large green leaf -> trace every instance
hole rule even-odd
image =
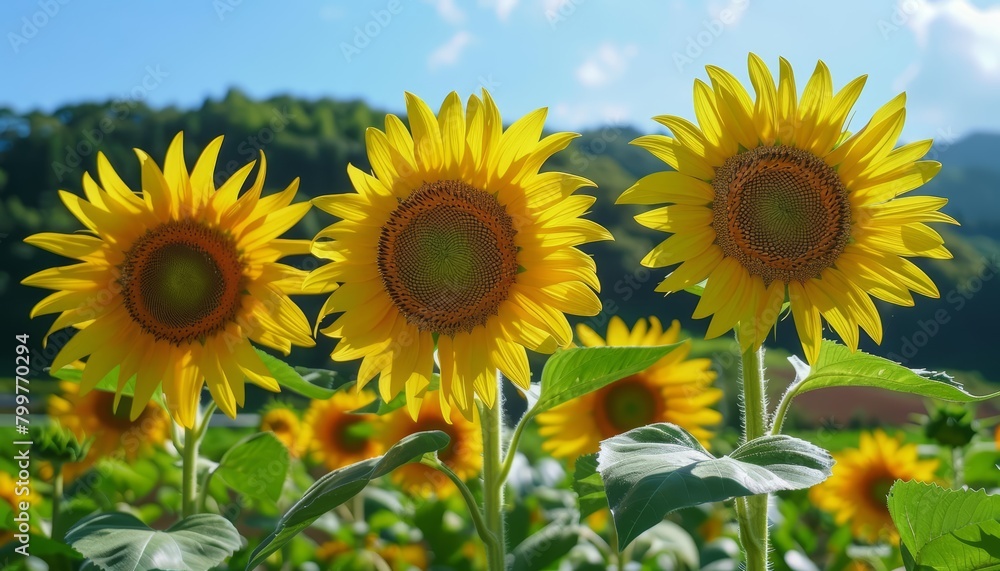
[[[681,344],[635,347],[597,347],[575,348],[559,351],[547,360],[541,375],[541,393],[538,401],[531,411],[532,415],[545,411],[573,399],[599,389],[613,382],[631,375],[641,372],[664,357]]]
[[[98,567],[106,571],[138,571],[157,570],[204,571],[220,564],[241,546],[240,535],[231,523],[220,515],[202,514],[187,517],[164,531],[153,530],[132,515],[121,513],[105,513],[92,516],[81,521],[66,534],[66,541]]]
[[[382,456],[362,461],[331,472],[317,480],[279,521],[274,531],[254,550],[247,568],[252,569],[263,562],[268,556],[278,550],[296,535],[308,527],[319,517],[352,498],[367,486],[370,481],[385,475],[403,465],[418,459],[425,454],[438,451],[447,446],[450,439],[446,433],[439,431],[428,431],[410,435],[393,446]]]
[[[598,456],[598,470],[602,476],[620,540],[619,548],[624,548],[640,534],[659,522],[671,511],[708,502],[717,502],[739,497],[806,488],[821,482],[829,476],[833,461],[828,452],[808,442],[783,435],[758,438],[739,447],[729,456],[715,458],[691,435],[682,428],[668,423],[659,423],[632,430],[602,442]]]
[[[119,367],[116,366],[99,381],[96,386],[96,390],[113,393],[117,391],[119,372]],[[57,379],[80,383],[82,379],[83,370],[69,367],[65,367],[56,371],[50,371],[50,375]],[[136,377],[134,376],[125,383],[122,391],[122,395],[132,397],[134,392]],[[159,402],[161,401],[161,388],[157,387],[153,393],[152,400]]]
[[[546,569],[564,557],[579,542],[580,532],[572,514],[564,513],[554,518],[552,522],[529,536],[514,549],[508,558],[507,568],[519,571],[539,571]]]
[[[853,386],[873,387],[955,402],[975,402],[1000,397],[1000,392],[982,396],[971,395],[948,375],[924,370],[912,370],[892,361],[859,351],[852,351],[844,346],[829,340],[824,340],[817,361],[811,368],[796,357],[789,358],[797,372],[797,380],[788,388],[795,395],[823,388]]]
[[[225,453],[215,469],[215,473],[232,488],[238,492],[257,499],[264,499],[276,502],[280,497],[290,461],[288,450],[276,437],[272,432],[262,432],[248,436],[236,444]]]
[[[890,490],[888,500],[889,511],[900,534],[906,567],[909,571],[960,571],[1000,569],[1000,496],[987,494],[984,490],[949,490],[930,483],[897,481]]]
[[[337,390],[353,382],[333,371],[320,369],[294,368],[283,361],[257,348],[256,352],[282,389],[287,389],[311,399],[320,400],[329,399]]]
[[[600,510],[608,508],[608,502],[605,492],[603,480],[597,470],[598,463],[596,454],[588,454],[577,459],[574,469],[574,478],[573,487],[578,496],[580,518],[583,519]]]

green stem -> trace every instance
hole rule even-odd
[[[482,514],[479,506],[473,494],[461,479],[446,465],[434,458],[426,456],[421,459],[421,464],[428,466],[437,470],[444,474],[455,484],[467,506],[477,532],[487,547],[488,552],[497,548],[496,543],[496,539],[488,528]]]
[[[52,509],[51,523],[52,535],[52,539],[56,541],[63,541],[63,534],[58,520],[61,509],[62,498],[64,493],[64,487],[63,464],[56,462],[54,466]]]
[[[770,432],[771,435],[777,435],[781,434],[783,423],[788,411],[790,404],[797,395],[802,384],[801,382],[790,385],[781,398],[775,412]]]
[[[186,518],[197,513],[197,465],[199,442],[198,429],[185,428],[182,455],[182,517]]]
[[[513,464],[522,434],[525,427],[534,417],[533,409],[527,411],[523,416],[517,425],[509,443],[500,474],[500,481],[506,482]]]
[[[497,397],[493,407],[489,407],[479,401],[479,410],[482,430],[484,463],[483,467],[484,487],[484,516],[486,527],[495,539],[495,544],[488,551],[488,567],[490,571],[505,571],[505,554],[504,481],[502,474],[503,453],[502,444],[502,387],[500,383],[501,378],[498,372]]]
[[[953,483],[953,488],[957,489],[961,489],[964,485],[964,447],[952,447],[952,464],[954,480]]]
[[[768,567],[768,525],[767,512],[768,498],[766,494],[737,499],[737,510],[740,538],[746,557],[746,571],[766,571]],[[766,407],[765,384],[763,373],[764,350],[762,346],[759,350],[749,349],[742,354],[742,389],[744,438],[747,443],[762,436],[766,433]]]

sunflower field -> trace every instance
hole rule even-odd
[[[650,123],[575,134],[554,128],[541,87],[533,111],[501,113],[500,85],[431,98],[404,90],[391,113],[358,102],[280,96],[259,102],[237,90],[188,111],[137,102],[71,105],[50,114],[0,109],[0,190],[5,268],[1,281],[13,347],[10,374],[0,380],[4,425],[0,448],[0,568],[25,571],[560,570],[1000,570],[1000,419],[995,324],[1000,308],[989,288],[1000,254],[990,226],[960,227],[963,217],[948,204],[969,176],[938,177],[950,160],[931,137],[904,139],[908,96],[814,59],[806,70],[744,50],[740,69],[703,64],[682,108],[665,105]],[[1000,171],[958,170],[1000,182]],[[78,133],[101,133],[83,153]],[[584,66],[583,84],[599,79]],[[867,96],[883,102],[866,113]]]

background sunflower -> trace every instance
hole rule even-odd
[[[824,482],[810,489],[809,498],[820,508],[833,514],[837,525],[849,525],[855,536],[870,542],[886,539],[898,544],[898,533],[892,522],[887,506],[887,494],[895,480],[933,482],[939,463],[936,459],[920,460],[916,444],[903,444],[901,436],[890,437],[880,429],[872,433],[866,432],[861,433],[859,447],[832,453],[835,460],[832,476]]]
[[[375,437],[387,448],[409,435],[419,432],[438,430],[446,433],[450,439],[448,446],[437,452],[438,459],[464,481],[468,481],[478,476],[483,464],[483,450],[478,415],[474,415],[473,422],[457,416],[449,420],[443,414],[438,399],[424,399],[415,420],[403,409],[381,417]],[[434,494],[441,498],[450,497],[457,491],[453,483],[435,469],[418,463],[410,463],[394,471],[391,476],[392,480],[410,494],[426,497]]]
[[[377,417],[372,414],[352,414],[351,412],[369,404],[375,399],[375,395],[369,391],[357,391],[349,390],[335,393],[330,399],[312,401],[304,416],[303,424],[310,433],[309,453],[313,460],[324,465],[331,471],[362,460],[377,456],[385,450],[380,441],[373,438]]]
[[[131,405],[129,397],[121,397],[125,401],[122,408],[115,409],[116,394],[100,390],[94,390],[81,395],[79,384],[67,381],[59,382],[60,392],[49,397],[48,404],[48,413],[51,419],[70,431],[81,441],[91,439],[91,444],[85,462],[64,465],[63,474],[68,481],[73,479],[97,460],[105,458],[117,458],[128,462],[163,445],[170,436],[170,417],[156,401],[149,401],[134,420],[130,416]]]
[[[293,407],[284,403],[275,401],[266,406],[261,412],[259,430],[263,432],[271,432],[285,445],[292,457],[301,459],[307,451],[311,440],[310,425],[303,422],[297,410]]]
[[[684,428],[708,447],[712,433],[708,427],[721,423],[722,415],[711,407],[722,399],[722,391],[711,386],[716,376],[708,359],[688,359],[690,345],[686,342],[643,372],[625,378],[538,415],[539,433],[544,439],[542,448],[558,457],[573,458],[598,451],[599,442],[637,427],[659,422],[669,422]],[[658,318],[639,319],[631,331],[620,317],[615,316],[610,319],[605,339],[587,325],[577,325],[577,336],[584,346],[654,346],[678,343],[681,324],[675,320],[665,331]]]

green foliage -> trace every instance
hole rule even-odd
[[[597,390],[613,382],[644,370],[664,357],[681,344],[651,347],[597,347],[575,348],[559,351],[547,360],[541,376],[541,394],[531,413],[538,414],[573,399]]]
[[[597,454],[588,454],[577,459],[574,470],[573,488],[577,494],[581,520],[600,510],[608,508],[608,502],[601,477],[597,470],[598,465]]]
[[[714,457],[692,436],[682,428],[668,423],[659,423],[632,430],[602,442],[598,458],[598,469],[603,479],[619,536],[619,548],[623,549],[644,531],[661,521],[665,515],[675,510],[708,502],[717,502],[739,497],[806,488],[822,482],[829,476],[833,461],[828,452],[810,443],[787,436],[765,436],[741,445],[730,456]]]
[[[522,571],[540,571],[548,568],[561,559],[578,543],[580,532],[572,514],[563,513],[542,529],[530,535],[514,549],[508,558],[508,568]]]
[[[289,453],[285,446],[270,432],[263,432],[248,436],[236,444],[224,454],[214,472],[234,490],[251,497],[276,502],[280,497],[289,466]]]
[[[352,498],[367,486],[371,480],[384,476],[399,467],[420,458],[425,454],[438,451],[446,447],[450,439],[444,432],[430,431],[411,434],[393,446],[382,456],[362,461],[329,473],[315,482],[295,504],[280,519],[275,529],[253,552],[247,570],[252,569],[263,562],[271,554],[278,550],[296,535],[308,527],[321,516]]]
[[[202,571],[220,564],[241,546],[241,538],[234,526],[223,517],[212,514],[199,514],[184,519],[164,531],[151,529],[134,516],[122,513],[95,514],[80,522],[66,534],[66,542],[103,571],[150,571],[162,569],[185,571]]]
[[[332,371],[299,367],[293,367],[260,349],[255,350],[277,382],[281,387],[311,399],[320,400],[328,399],[338,390],[347,385],[350,381]]]
[[[897,481],[889,491],[888,508],[902,540],[904,562],[908,571],[959,571],[1000,569],[1000,496],[987,494],[984,490],[948,490],[932,483]]]

